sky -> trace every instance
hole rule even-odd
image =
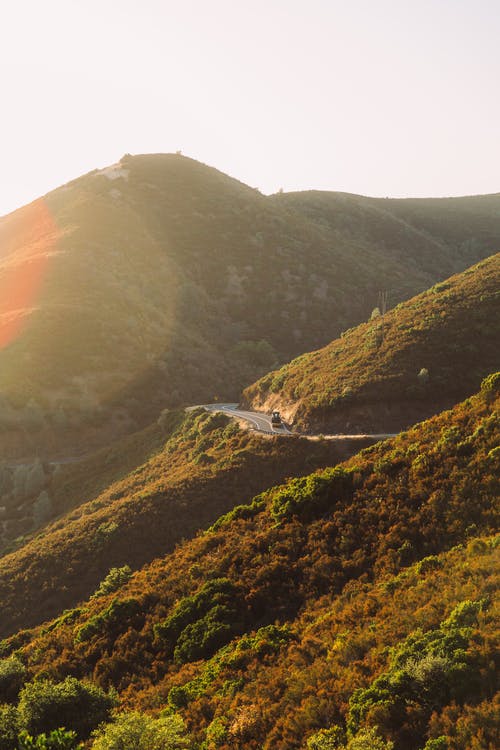
[[[265,192],[317,189],[392,197],[463,195],[500,192],[500,0],[161,0],[4,0],[0,5],[0,216],[76,177],[118,161],[123,154],[181,151]]]

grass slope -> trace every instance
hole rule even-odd
[[[321,350],[303,355],[277,371],[272,372],[244,391],[243,402],[256,409],[279,408],[299,429],[317,432],[394,432],[453,405],[476,390],[484,377],[500,366],[499,343],[500,337],[500,253],[439,284],[381,316],[350,330]]]
[[[267,491],[248,505],[236,508],[211,529],[143,569],[113,594],[93,599],[39,630],[19,634],[1,645],[5,656],[15,648],[30,674],[59,679],[70,673],[119,688],[124,704],[154,711],[167,706],[183,715],[199,747],[264,750],[327,747],[346,730],[366,746],[366,733],[375,731],[385,740],[395,742],[395,750],[493,748],[498,737],[493,708],[498,687],[495,671],[495,590],[498,580],[498,546],[492,536],[497,525],[499,427],[498,411],[499,374],[486,379],[479,395],[389,441],[375,445],[335,469],[328,469]],[[331,732],[321,740],[319,729]]]
[[[0,445],[4,456],[66,454],[106,443],[149,423],[162,407],[186,403],[201,403],[220,395],[233,398],[244,384],[300,352],[320,346],[370,314],[380,289],[391,289],[391,302],[399,301],[500,248],[499,196],[462,199],[460,215],[443,210],[449,204],[428,201],[433,220],[422,228],[418,214],[397,216],[399,201],[380,204],[357,196],[319,194],[329,205],[313,215],[302,207],[306,197],[266,196],[213,169],[179,155],[125,156],[118,165],[89,173],[0,220],[0,289],[5,289],[0,310]],[[488,217],[488,234],[481,230]]]

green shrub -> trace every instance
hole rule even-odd
[[[155,719],[144,714],[134,712],[119,714],[113,723],[102,726],[94,734],[95,739],[91,746],[92,750],[179,750],[190,747],[183,720],[176,714]]]
[[[168,699],[169,705],[176,709],[186,707],[189,703],[205,693],[214,680],[218,677],[222,670],[242,670],[253,659],[262,659],[266,656],[277,652],[283,645],[291,640],[292,636],[288,627],[282,626],[269,625],[261,628],[253,634],[244,635],[235,642],[220,649],[210,660],[206,661],[200,674],[192,680],[181,686],[174,686],[169,692]]]
[[[210,527],[208,528],[206,533],[212,533],[217,531],[222,527],[227,525],[236,519],[244,519],[253,518],[264,510],[266,503],[266,498],[265,493],[255,497],[250,504],[236,506],[229,512],[219,517],[215,523]]]
[[[416,564],[415,569],[418,575],[424,574],[432,570],[438,569],[442,567],[442,563],[438,556],[432,555],[422,559]]]
[[[215,605],[204,617],[189,625],[183,630],[178,639],[174,651],[174,660],[178,663],[182,663],[195,660],[212,654],[229,641],[233,634],[233,623],[226,620],[232,620],[232,615],[236,613],[232,610],[228,610],[228,606]],[[231,617],[227,618],[230,611]]]
[[[72,677],[67,677],[63,682],[55,683],[45,680],[39,680],[26,684],[20,694],[18,707],[19,727],[34,735],[54,730],[63,726],[76,732],[79,739],[86,739],[99,724],[109,719],[111,710],[116,704],[115,698],[97,686],[89,683],[84,683]]]
[[[19,692],[24,682],[26,674],[26,668],[16,656],[11,656],[7,658],[0,660],[0,703],[9,702],[14,702],[17,698]]]
[[[335,726],[329,729],[323,729],[318,732],[309,738],[307,742],[307,750],[392,750],[394,744],[390,741],[385,741],[378,733],[376,728],[366,728],[362,729],[349,739],[345,745],[345,733],[342,728]]]
[[[213,750],[221,746],[227,738],[227,720],[224,716],[219,716],[214,718],[207,728],[205,741],[202,746],[202,750]]]
[[[322,729],[307,739],[307,750],[337,750],[345,743],[345,732],[340,726],[335,726],[328,729]]]
[[[451,630],[469,628],[477,624],[477,618],[479,613],[483,608],[485,602],[482,600],[473,601],[469,600],[465,600],[457,605],[452,611],[447,619],[442,623],[441,628],[447,630]]]
[[[140,602],[134,598],[128,598],[123,600],[115,599],[103,611],[92,617],[77,631],[75,638],[76,642],[81,642],[86,641],[97,635],[101,635],[111,637],[116,637],[118,633],[122,632],[126,629],[127,623],[130,619],[134,619],[136,615],[140,614],[141,608]]]
[[[78,750],[84,746],[78,743],[76,733],[62,728],[51,731],[48,735],[43,733],[34,737],[24,730],[20,734],[18,738],[18,750]]]
[[[170,617],[162,623],[157,624],[154,629],[156,637],[163,642],[169,653],[174,655],[176,662],[182,662],[208,656],[230,640],[234,634],[240,632],[242,626],[238,612],[238,605],[240,598],[239,589],[225,577],[206,582],[197,593],[181,600]]]
[[[481,386],[481,393],[488,399],[492,398],[500,392],[500,372],[496,372],[491,374],[482,381]]]
[[[391,741],[386,741],[378,735],[376,728],[361,729],[357,734],[352,737],[347,744],[345,750],[391,750],[394,746]]]
[[[388,670],[377,677],[369,687],[355,690],[349,701],[348,729],[353,735],[374,707],[380,707],[390,715],[399,716],[408,702],[420,706],[422,717],[430,715],[431,711],[445,705],[451,700],[459,701],[474,696],[478,689],[479,671],[477,665],[472,662],[467,652],[472,633],[471,625],[475,624],[483,602],[465,601],[456,606],[447,619],[442,622],[439,628],[425,632],[416,631],[392,652]]]
[[[214,457],[210,455],[205,452],[201,452],[194,460],[194,464],[197,465],[208,465],[212,463],[215,461]]]
[[[79,607],[67,610],[64,610],[61,616],[52,622],[44,628],[43,632],[51,632],[66,624],[70,624],[74,622],[80,615],[86,611],[84,608]]]
[[[17,710],[14,706],[6,705],[0,705],[0,750],[13,750],[16,746],[19,729],[18,716]]]
[[[269,390],[274,393],[279,392],[283,386],[286,380],[287,376],[287,369],[283,368],[277,372],[277,373],[273,378],[270,384]]]
[[[448,740],[446,736],[441,736],[434,739],[429,739],[424,746],[423,750],[448,750],[449,746]]]
[[[271,506],[271,514],[277,520],[294,516],[298,516],[304,519],[308,519],[323,513],[334,506],[337,501],[343,501],[351,499],[354,491],[354,474],[358,471],[354,468],[348,469],[338,466],[331,469],[304,477],[294,479],[278,490],[273,498]]]
[[[100,584],[98,588],[90,598],[93,599],[114,592],[123,586],[130,578],[132,574],[131,568],[127,565],[120,568],[111,568],[106,576]]]

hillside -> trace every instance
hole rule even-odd
[[[395,432],[451,406],[477,390],[482,379],[500,366],[500,253],[437,285],[382,315],[375,313],[369,321],[345,332],[341,337],[320,350],[303,355],[276,371],[272,372],[244,391],[242,403],[258,410],[278,409],[300,430],[329,433]]]
[[[63,467],[48,477],[45,491],[45,517],[37,518],[40,500],[30,507],[27,502],[24,518],[16,509],[17,495],[12,492],[7,511],[12,507],[19,523],[24,520],[28,535],[14,540],[8,536],[11,527],[4,524],[4,547],[0,552],[0,598],[2,605],[0,637],[20,628],[39,623],[90,594],[111,567],[129,565],[134,569],[172,550],[177,543],[209,525],[236,504],[250,500],[255,494],[288,477],[306,474],[314,468],[336,463],[357,450],[360,443],[348,441],[341,445],[325,441],[310,442],[303,439],[263,438],[239,429],[234,421],[222,414],[210,414],[200,409],[189,413],[165,412],[157,425],[102,451],[80,463]],[[32,531],[34,522],[38,522],[39,531]],[[8,555],[9,544],[15,550]]]
[[[498,243],[498,210],[500,194],[438,199],[379,199],[350,194],[319,191],[308,191],[296,193],[282,194],[274,197],[319,226],[351,238],[359,246],[364,246],[368,255],[370,247],[384,247],[385,253],[379,253],[378,261],[389,264],[396,259],[404,268],[409,267],[424,269],[430,278],[435,272],[436,255],[439,259],[439,269],[443,278],[464,269],[496,251]],[[392,300],[399,295],[399,290],[388,287]],[[411,296],[409,284],[405,297]]]
[[[398,750],[494,748],[499,738],[494,712],[499,679],[495,673],[495,592],[498,588],[498,541],[492,537],[498,522],[498,411],[500,374],[484,380],[480,394],[390,440],[367,449],[343,464],[271,489],[219,520],[212,528],[136,573],[132,578],[86,602],[44,627],[6,639],[0,648],[19,685],[37,675],[57,681],[69,675],[119,689],[123,707],[157,712],[166,707],[184,718],[192,748],[286,750],[365,747]],[[20,699],[23,719],[30,694],[28,684]],[[17,663],[6,657],[15,650]]]
[[[321,193],[328,209],[303,210],[303,197],[280,195],[268,197],[211,168],[179,155],[125,156],[120,163],[81,177],[0,220],[0,369],[0,447],[5,458],[39,456],[43,458],[78,454],[146,426],[165,407],[236,397],[244,385],[301,352],[324,345],[339,333],[369,316],[381,288],[390,290],[391,305],[500,249],[500,195],[459,199],[454,210],[441,201],[425,201],[424,219],[405,201],[378,202],[356,196]]]

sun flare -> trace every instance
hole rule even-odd
[[[2,250],[0,261],[0,349],[3,349],[19,337],[27,322],[32,311],[36,308],[51,256],[56,252],[60,231],[44,200],[39,200],[7,217],[0,229],[0,246]]]

